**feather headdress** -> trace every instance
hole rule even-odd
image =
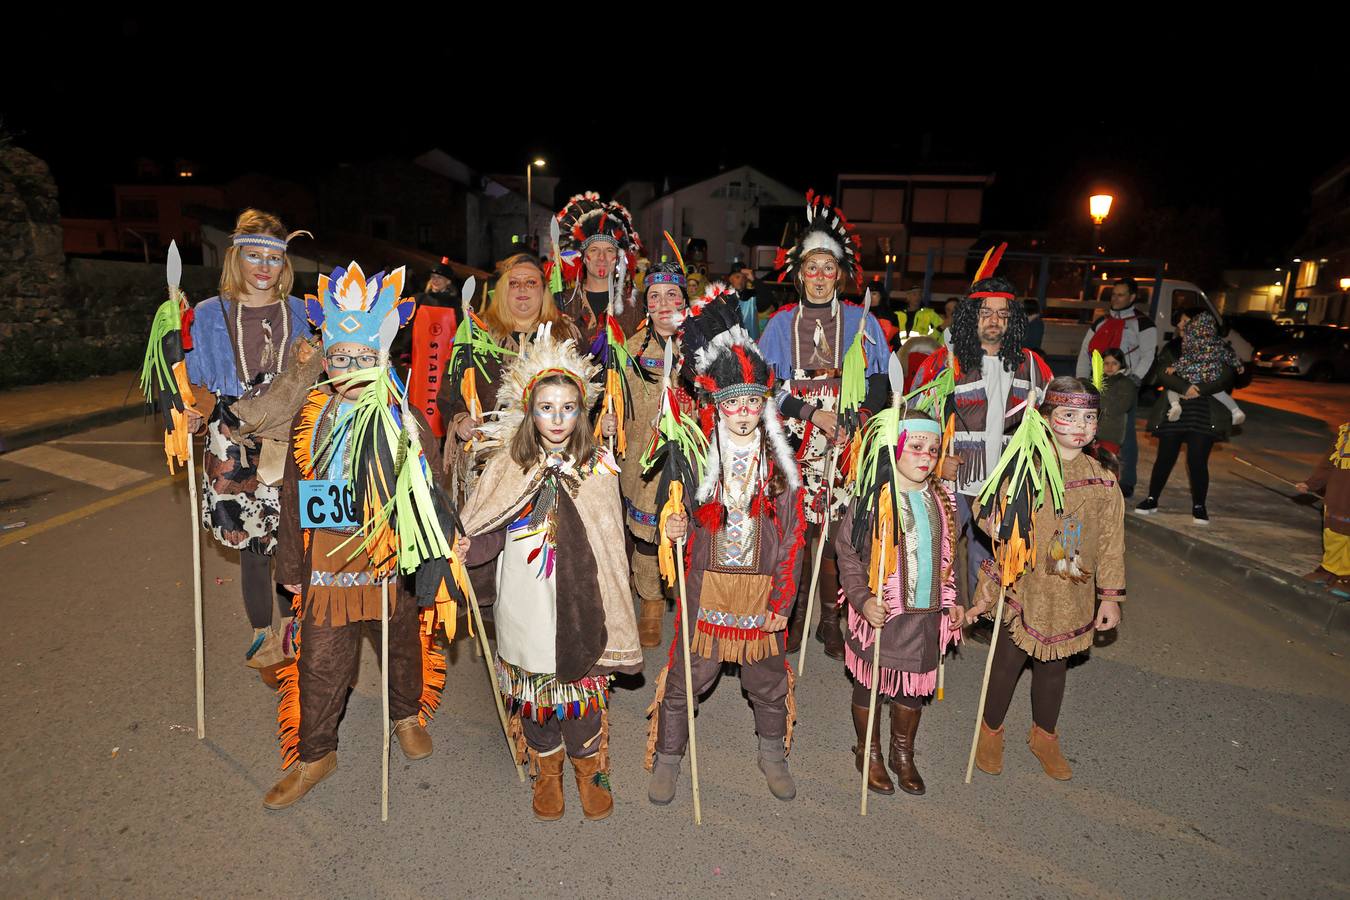
[[[577,347],[575,339],[557,341],[552,334],[552,322],[538,326],[534,339],[523,343],[520,353],[503,369],[497,399],[501,407],[494,421],[488,421],[481,429],[485,435],[506,445],[524,421],[535,384],[546,375],[561,374],[576,384],[581,394],[581,407],[585,412],[593,408],[603,393],[602,386],[596,379],[602,368]]]
[[[561,264],[561,277],[570,284],[576,281],[582,269],[582,256],[588,246],[598,240],[611,241],[626,258],[625,266],[631,279],[642,250],[642,242],[627,208],[614,201],[604,201],[592,190],[571,197],[555,218],[558,225],[555,252],[556,259],[550,259],[546,266],[546,274],[554,282],[556,269]]]
[[[818,195],[812,190],[806,194],[806,226],[799,233],[792,247],[779,249],[774,268],[778,271],[776,280],[780,282],[789,280],[798,274],[805,257],[814,251],[825,251],[835,258],[842,270],[846,280],[861,288],[864,275],[861,263],[861,243],[854,227],[846,218],[841,210],[833,204],[830,197]]]

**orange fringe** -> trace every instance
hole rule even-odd
[[[520,714],[517,712],[508,719],[508,737],[514,749],[516,763],[521,764],[529,763],[529,774],[536,777],[539,773],[538,755],[529,751],[523,732]]]
[[[797,715],[797,705],[795,695],[796,676],[790,664],[785,657],[785,665],[787,672],[787,682],[788,688],[786,698],[786,707],[787,711],[785,740],[785,756],[790,754],[791,750]]]
[[[188,442],[191,438],[187,426],[187,414],[171,407],[170,412],[172,431],[166,430],[164,436],[164,447],[168,466],[172,475],[175,471],[175,465],[186,465],[188,460]],[[179,393],[186,408],[193,408],[196,403],[195,395],[186,373],[186,361],[179,361],[173,365],[172,369]]]
[[[301,477],[308,478],[313,474],[312,441],[314,431],[329,395],[317,389],[310,392],[302,406],[292,442],[292,452],[299,468]]]
[[[418,717],[419,723],[425,727],[441,703],[442,695],[446,682],[447,664],[445,654],[435,647],[435,634],[424,633],[421,638],[422,680],[423,684]],[[428,609],[423,615],[424,621],[434,612]]]
[[[646,710],[646,714],[649,719],[648,736],[644,762],[645,769],[650,772],[653,768],[658,734],[659,716],[659,709],[665,695],[668,676],[672,667],[668,664],[661,672],[656,681],[656,690],[653,700]]]
[[[881,597],[883,592],[883,583],[878,583],[878,566],[880,566],[883,580],[889,577],[898,562],[898,549],[893,539],[894,527],[890,484],[886,484],[882,488],[876,504],[876,523],[874,528],[868,577],[873,596]]]
[[[678,575],[674,553],[674,543],[666,535],[666,524],[671,515],[683,515],[683,487],[680,481],[673,479],[669,486],[668,499],[660,514],[658,524],[658,567],[660,574],[667,585],[672,587],[676,586]]]
[[[300,716],[300,690],[298,674],[298,663],[300,658],[303,627],[296,627],[293,637],[294,657],[278,671],[278,737],[282,759],[282,770],[287,769],[298,760]],[[292,609],[297,623],[301,623],[302,609],[302,595],[294,595]]]
[[[616,418],[615,451],[617,456],[624,457],[626,453],[626,431],[624,427],[625,409],[622,375],[617,368],[611,366],[606,375],[604,394],[608,408],[611,404],[613,409],[608,409]],[[598,443],[604,444],[602,417],[597,417],[594,436]]]

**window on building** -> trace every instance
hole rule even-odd
[[[851,221],[866,222],[873,221],[873,190],[863,188],[844,188],[840,199],[844,213]]]
[[[1311,288],[1316,286],[1318,280],[1319,268],[1319,264],[1313,260],[1304,260],[1300,266],[1297,284],[1297,288]]]
[[[943,253],[941,271],[945,273],[960,274],[966,272],[967,262],[966,254],[974,244],[974,238],[945,238],[943,242]]]
[[[878,189],[873,193],[872,216],[872,222],[898,223],[903,221],[903,207],[904,191],[899,189]]]
[[[943,250],[941,238],[935,238],[915,236],[910,239],[909,246],[909,254],[906,265],[906,271],[913,273],[924,273],[927,263],[927,254],[931,249],[936,255],[934,261],[934,272],[942,272],[942,261],[941,254]]]
[[[914,192],[912,219],[915,223],[941,223],[946,221],[947,190],[938,188],[917,188]]]
[[[982,191],[974,189],[948,190],[947,205],[947,216],[946,221],[950,223],[977,224],[981,221]]]
[[[158,207],[154,198],[140,197],[122,197],[119,202],[119,215],[123,220],[134,221],[158,221]]]

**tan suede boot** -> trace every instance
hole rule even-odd
[[[410,760],[418,760],[431,756],[433,751],[432,739],[426,729],[420,722],[418,716],[414,715],[397,721],[393,721],[393,732],[405,757]]]
[[[531,748],[528,753],[532,769],[536,770],[533,793],[533,809],[535,817],[542,821],[556,821],[562,817],[564,810],[564,798],[562,786],[562,776],[564,752],[561,746],[557,750],[543,755]]]
[[[1061,751],[1058,733],[1045,731],[1034,724],[1028,736],[1028,743],[1033,753],[1040,761],[1044,770],[1051,778],[1062,781],[1071,780],[1072,770]]]
[[[980,724],[976,755],[976,766],[983,772],[993,775],[1000,775],[1003,768],[1004,738],[1004,725],[996,729],[990,729],[982,719]]]
[[[589,756],[580,758],[570,757],[574,771],[584,815],[587,820],[600,820],[608,817],[613,811],[613,800],[608,771],[602,769],[602,754],[598,752]]]
[[[284,809],[294,804],[316,785],[327,777],[335,770],[337,763],[336,751],[331,751],[315,762],[299,762],[265,795],[263,803],[266,808],[274,810]]]
[[[645,648],[658,647],[661,643],[663,618],[666,607],[664,598],[654,600],[642,599],[638,625],[638,630],[640,645]]]

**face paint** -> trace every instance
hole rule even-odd
[[[578,426],[580,410],[579,391],[570,385],[549,384],[535,391],[531,407],[531,412],[536,430],[543,444],[549,449],[559,449],[565,446]]]
[[[940,436],[927,432],[906,432],[902,433],[898,448],[900,452],[896,462],[896,467],[899,474],[915,484],[924,482],[936,467],[941,445]]]
[[[1096,436],[1098,415],[1096,410],[1081,409],[1069,407],[1057,407],[1051,412],[1050,421],[1051,429],[1057,444],[1066,449],[1080,449],[1091,443]]]

